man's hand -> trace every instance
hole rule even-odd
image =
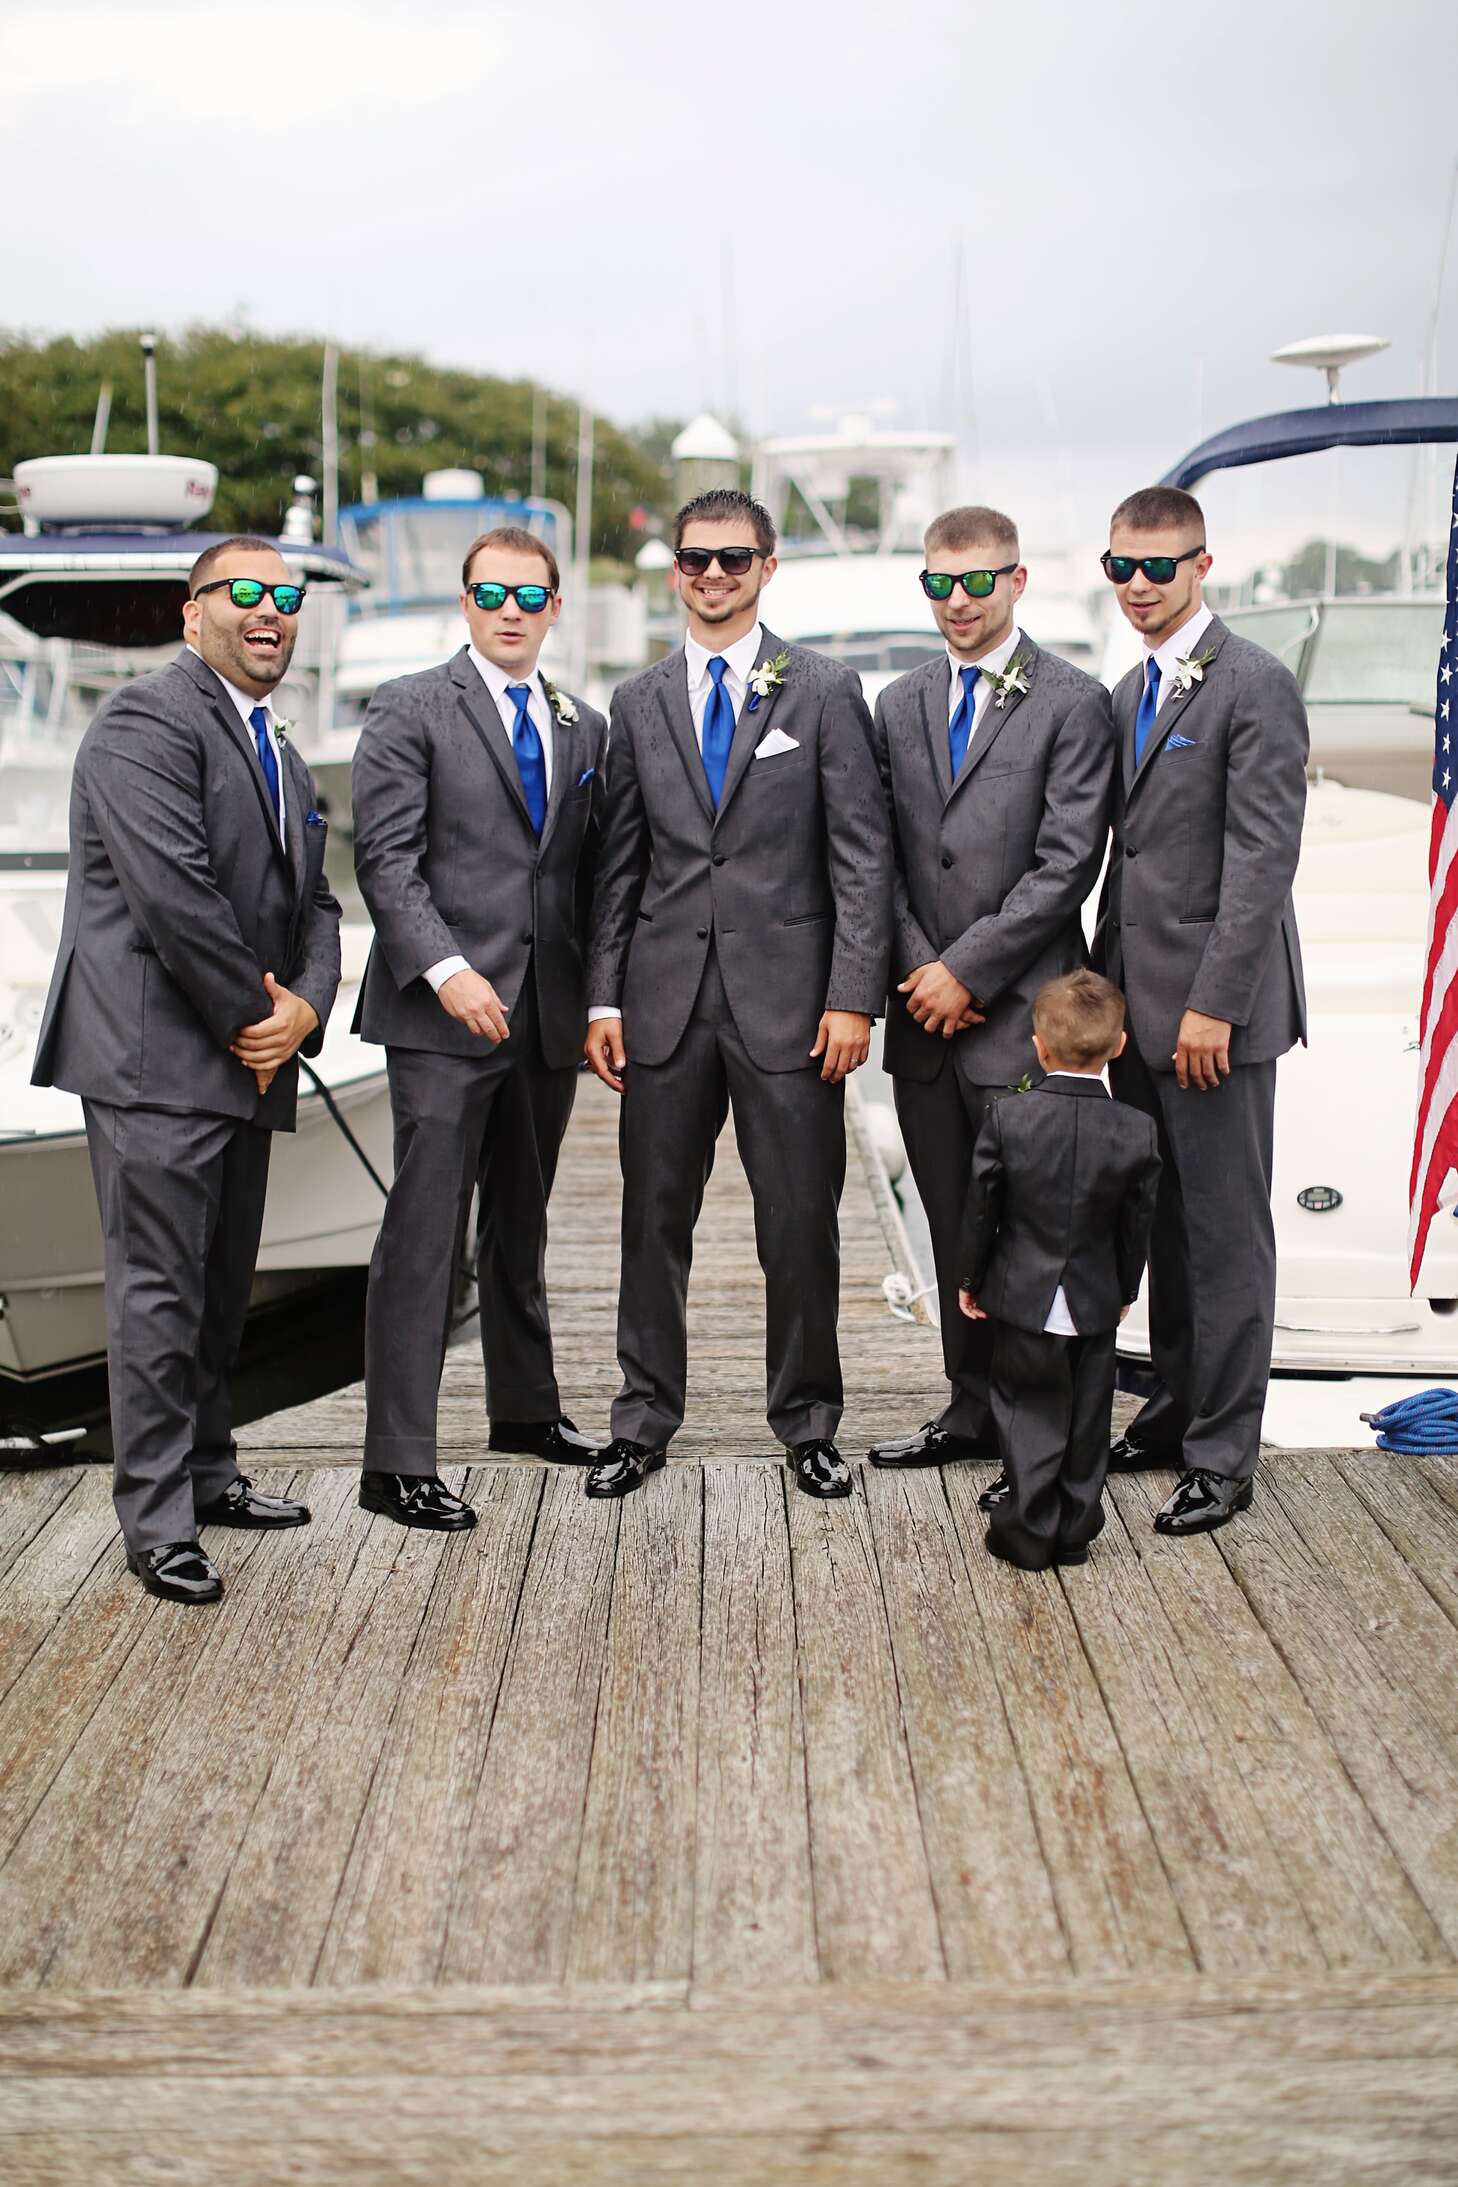
[[[507,1013],[491,983],[470,968],[456,972],[444,981],[438,991],[438,999],[448,1014],[474,1034],[500,1042],[509,1038]]]
[[[256,1072],[267,1071],[270,1076],[289,1060],[320,1023],[313,1006],[278,983],[270,971],[264,974],[264,987],[274,1007],[270,1017],[242,1028],[230,1050],[246,1066]]]
[[[971,1292],[962,1288],[958,1293],[961,1312],[969,1319],[983,1320],[988,1318],[984,1309],[980,1308]]]
[[[907,996],[910,1015],[929,1032],[950,1040],[958,1030],[985,1022],[985,1017],[973,1009],[971,992],[940,959],[916,968],[899,986],[898,991]]]
[[[623,1072],[627,1062],[623,1039],[622,1018],[615,1017],[595,1020],[589,1024],[584,1045],[584,1052],[591,1070],[615,1092],[622,1094],[624,1090]]]
[[[863,1013],[827,1009],[820,1018],[815,1045],[810,1052],[812,1058],[824,1055],[821,1077],[825,1082],[837,1084],[866,1061],[869,1054],[871,1018]]]
[[[273,1069],[261,1069],[254,1072],[260,1098],[266,1094],[276,1074]]]
[[[1182,1090],[1194,1084],[1200,1091],[1217,1088],[1221,1076],[1228,1076],[1230,1071],[1229,1049],[1232,1023],[1186,1008],[1181,1021],[1174,1058],[1176,1077]]]

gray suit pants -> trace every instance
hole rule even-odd
[[[996,1326],[989,1320],[974,1322],[960,1312],[957,1293],[964,1271],[960,1264],[973,1154],[984,1118],[1004,1086],[986,1087],[966,1083],[949,1056],[935,1080],[922,1082],[900,1077],[893,1080],[895,1103],[913,1175],[927,1218],[932,1243],[945,1371],[951,1386],[950,1398],[937,1419],[950,1432],[992,1444],[988,1389]]]
[[[213,1502],[238,1475],[231,1429],[231,1379],[241,1340],[261,1235],[272,1134],[248,1122],[201,1113],[112,1106],[87,1100],[83,1106],[103,1232],[109,1387],[116,1510],[127,1545],[135,1552],[196,1538],[195,1508]]]
[[[835,1436],[844,1402],[837,1333],[840,1273],[838,1211],[846,1164],[843,1087],[825,1084],[817,1067],[765,1073],[751,1061],[738,1034],[712,948],[690,1020],[674,1055],[656,1067],[631,1062],[631,1023],[627,1027],[629,1063],[620,1119],[620,1154],[624,1183],[618,1350],[624,1381],[611,1412],[612,1435],[663,1448],[684,1422],[687,1371],[686,1300],[695,1228],[721,1128],[732,1105],[738,1149],[752,1190],[757,1252],[766,1283],[767,1412],[772,1433],[784,1444]]]
[[[1030,1330],[997,1325],[991,1380],[991,1409],[1011,1490],[1005,1505],[992,1516],[988,1532],[1028,1565],[1050,1562],[1057,1549],[1087,1545],[1103,1528],[1101,1498],[1109,1457],[1112,1400],[1115,1386],[1115,1331],[1101,1331],[1078,1337]]]
[[[1147,1401],[1128,1431],[1138,1442],[1170,1452],[1172,1461],[1238,1480],[1255,1472],[1274,1329],[1276,1254],[1271,1199],[1276,1063],[1238,1065],[1214,1091],[1181,1090],[1173,1072],[1151,1072],[1132,1041],[1110,1069],[1114,1095],[1145,1111],[1156,1122],[1162,1166],[1149,1257],[1150,1354],[1162,1386]]]
[[[473,1187],[481,1193],[476,1264],[487,1408],[491,1418],[516,1422],[552,1422],[560,1416],[545,1285],[547,1205],[577,1086],[577,1068],[550,1069],[542,1057],[528,979],[512,1015],[510,1039],[476,1057],[388,1047],[387,1068],[393,1116],[395,1173],[371,1262],[367,1300],[365,1469],[422,1477],[436,1472],[439,1385],[449,1334],[456,1270],[462,1254]]]

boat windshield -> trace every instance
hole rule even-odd
[[[897,675],[934,659],[944,650],[935,633],[877,632],[858,632],[851,633],[819,633],[797,638],[796,642],[839,661],[861,674]]]
[[[459,597],[464,553],[483,532],[511,522],[531,529],[560,555],[562,544],[554,513],[541,505],[500,501],[420,501],[359,505],[341,512],[341,537],[352,561],[370,576],[370,593],[355,611],[376,614],[409,604],[452,603]]]
[[[118,682],[170,656],[171,648],[147,656],[60,640],[37,640],[0,618],[0,868],[63,859],[67,844],[70,778],[79,742],[91,717]]]
[[[1305,690],[1308,703],[1373,703],[1406,705],[1431,711],[1435,700],[1435,671],[1443,631],[1444,607],[1440,598],[1401,601],[1337,601],[1324,605]]]

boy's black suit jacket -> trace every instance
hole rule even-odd
[[[994,1104],[976,1143],[964,1238],[965,1286],[992,1318],[1029,1331],[1043,1331],[1060,1283],[1078,1333],[1090,1334],[1116,1327],[1121,1307],[1136,1297],[1146,1257],[1160,1165],[1154,1123],[1146,1114],[1111,1099],[1100,1079],[1075,1075],[1050,1075],[1029,1093],[1003,1096]]]

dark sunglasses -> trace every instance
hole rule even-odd
[[[983,569],[966,571],[959,575],[922,570],[919,581],[929,599],[940,602],[947,600],[959,584],[970,597],[982,599],[991,595],[1000,576],[1014,572],[1020,566],[1015,563],[995,570]]]
[[[513,597],[522,611],[534,615],[543,611],[553,596],[553,588],[539,584],[527,584],[512,586],[492,581],[474,583],[467,588],[477,607],[486,610],[496,610],[503,607],[508,597]]]
[[[1177,556],[1154,556],[1138,558],[1105,551],[1100,560],[1106,576],[1115,585],[1124,585],[1131,581],[1136,570],[1141,570],[1150,582],[1161,586],[1171,582],[1178,565],[1206,552],[1203,543]]]
[[[704,575],[714,561],[718,562],[724,574],[737,577],[747,574],[755,558],[763,558],[763,550],[740,546],[730,546],[711,549],[695,548],[680,548],[675,553],[675,562],[681,573],[694,577]]]
[[[256,608],[267,594],[271,596],[278,613],[290,618],[298,614],[306,596],[306,587],[291,583],[266,584],[254,579],[235,578],[231,580],[215,580],[200,586],[192,597],[199,598],[205,594],[226,587],[233,605],[244,610]]]

